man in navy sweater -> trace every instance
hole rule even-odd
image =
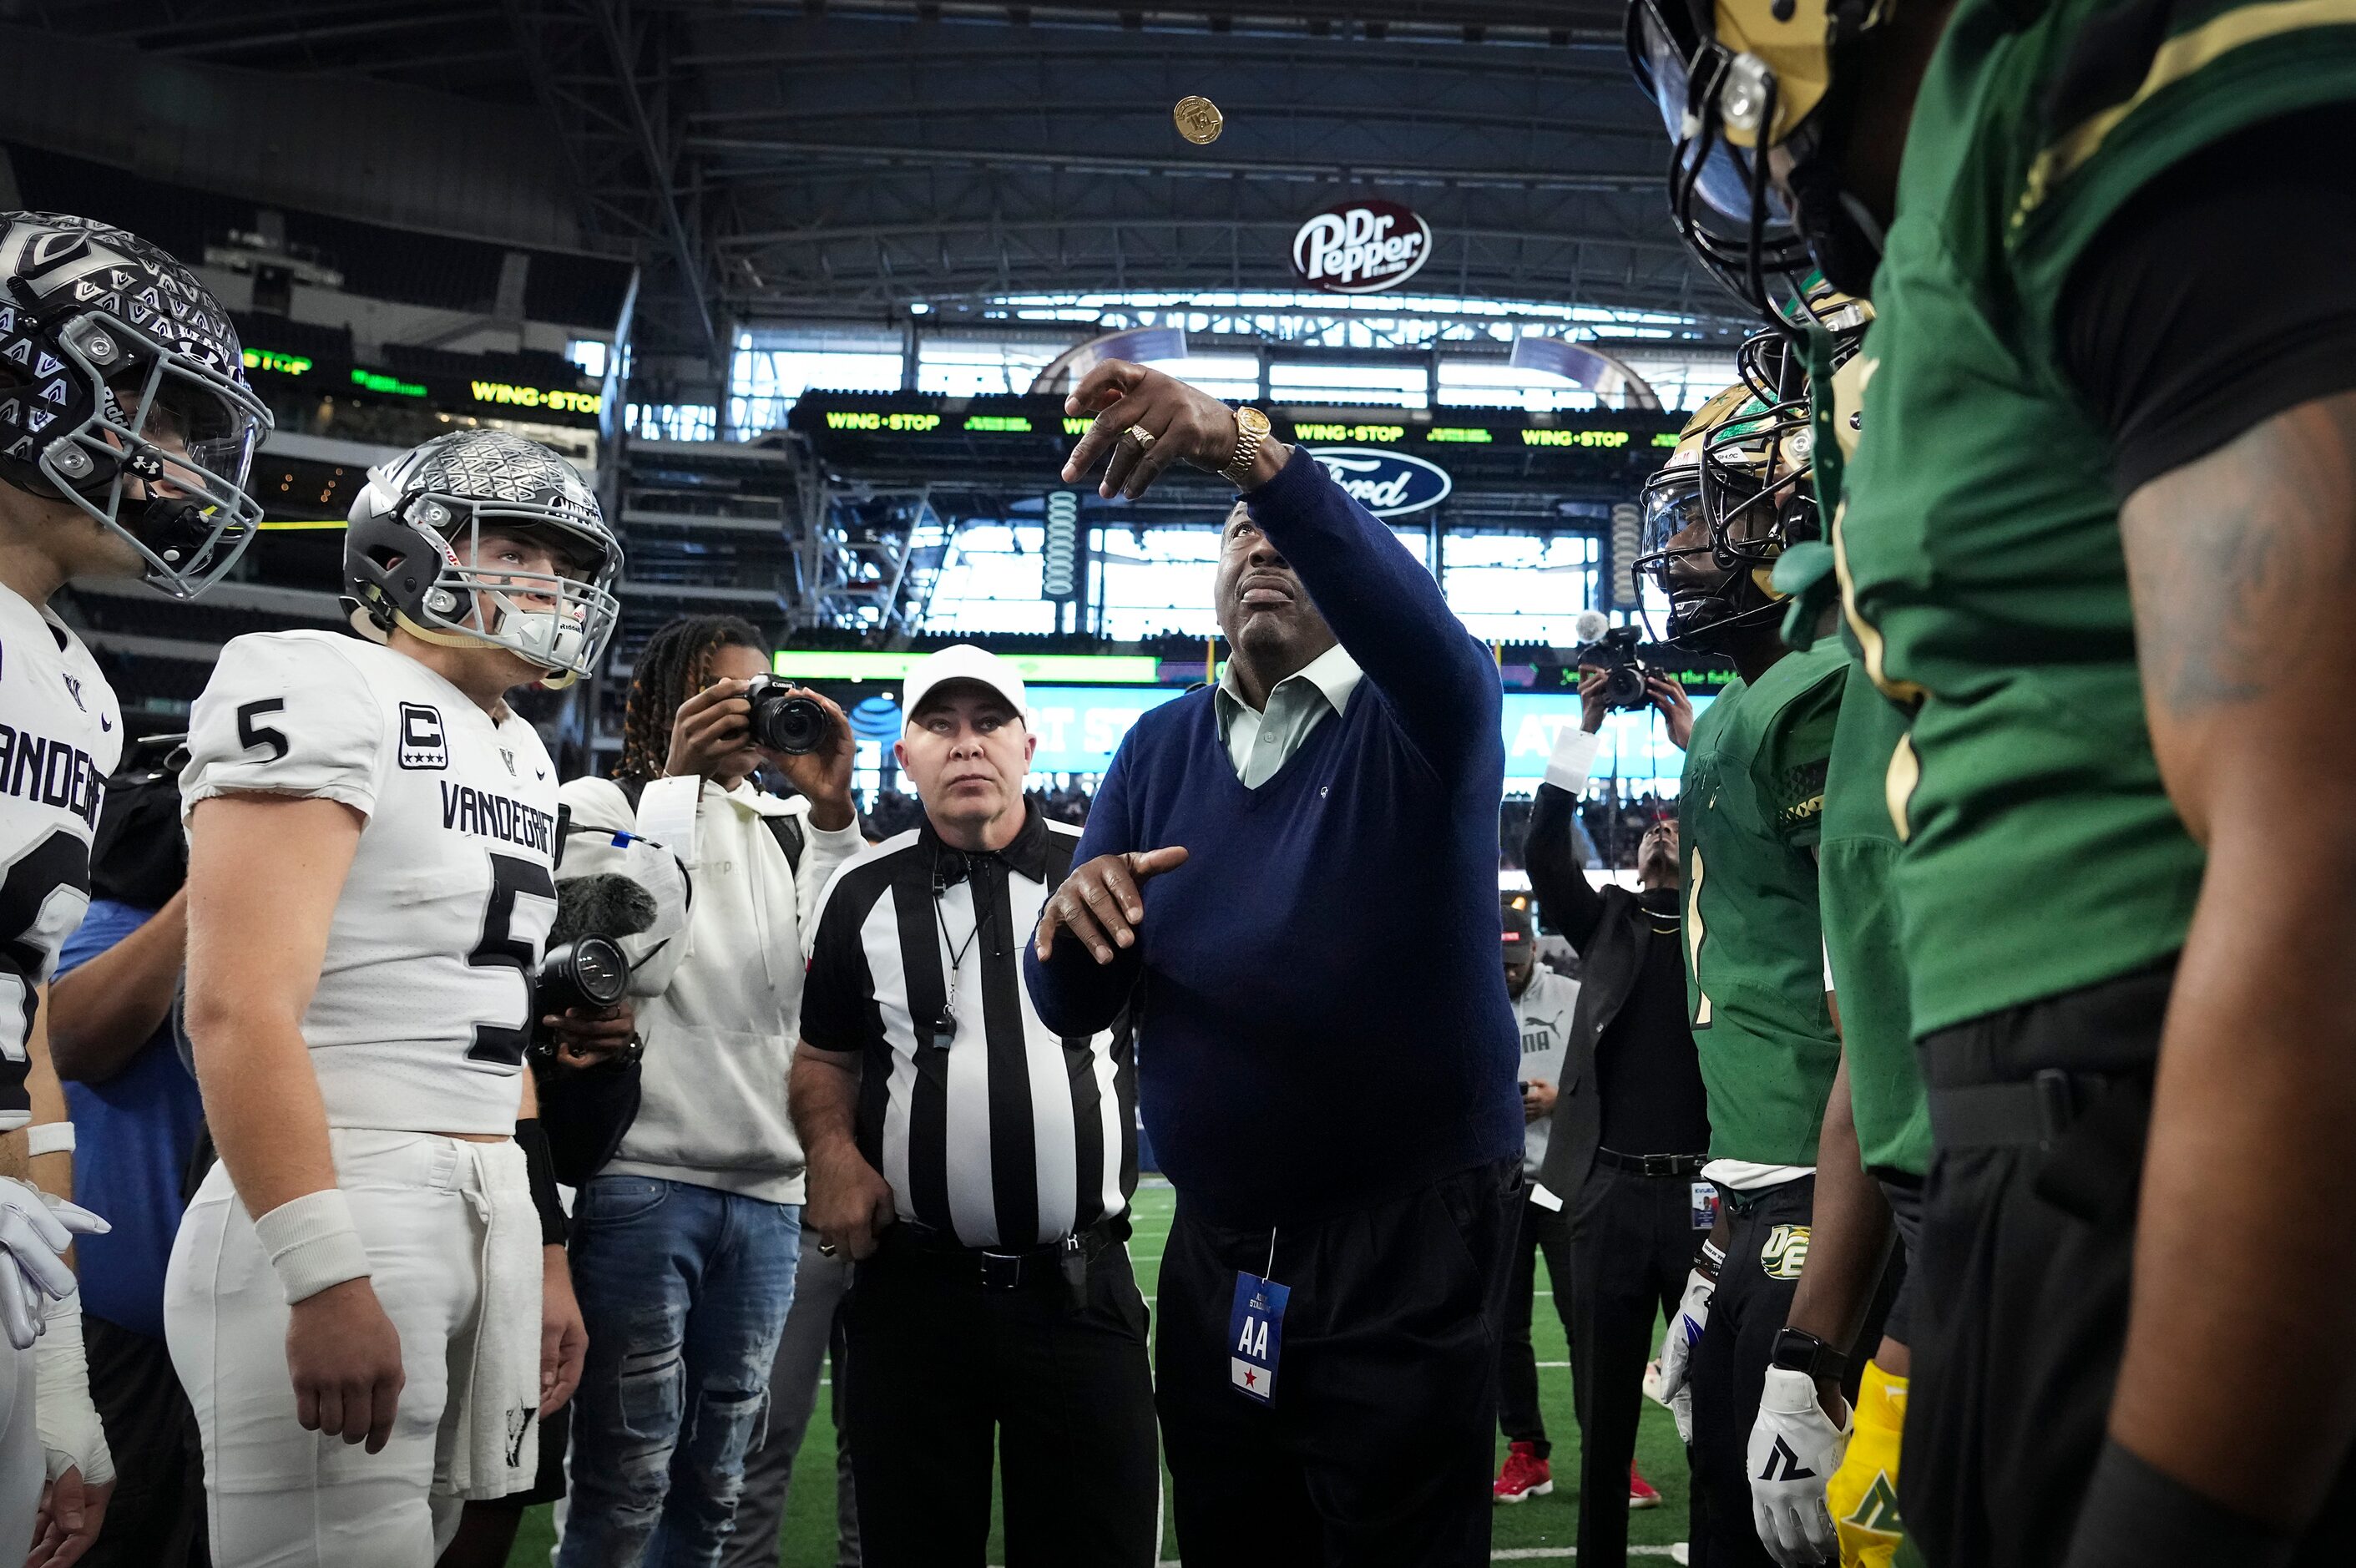
[[[1173,460],[1222,473],[1245,494],[1226,525],[1215,582],[1218,618],[1233,652],[1222,684],[1153,709],[1131,730],[1101,784],[1069,878],[1046,905],[1025,969],[1039,1015],[1060,1035],[1083,1038],[1137,1006],[1140,1104],[1179,1204],[1159,1281],[1157,1386],[1181,1552],[1190,1563],[1293,1562],[1429,1568],[1488,1562],[1498,1325],[1522,1179],[1517,1036],[1495,954],[1497,816],[1503,769],[1498,674],[1419,563],[1308,456],[1273,440],[1264,420],[1160,373],[1114,361],[1089,372],[1067,406],[1098,416],[1065,468],[1067,482],[1108,458],[1100,493],[1141,496]]]

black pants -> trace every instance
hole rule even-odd
[[[1568,1337],[1575,1345],[1570,1294],[1569,1225],[1567,1215],[1526,1197],[1522,1204],[1508,1281],[1503,1337],[1499,1356],[1499,1427],[1509,1441],[1531,1443],[1539,1458],[1551,1457],[1540,1402],[1538,1369],[1532,1340],[1537,1260],[1544,1253],[1554,1306]]]
[[[1912,1300],[1912,1369],[1899,1490],[1909,1536],[1930,1563],[2040,1568],[2062,1562],[2103,1441],[2127,1325],[2135,1219],[2150,1104],[2147,1065],[2155,1059],[2169,977],[2163,972],[2135,976],[1990,1016],[1925,1039],[1922,1058],[1937,1135],[1941,1090],[2024,1079],[2040,1066],[2109,1075],[2110,1083],[2085,1097],[2075,1120],[2049,1145],[1935,1147],[1924,1196],[1919,1290]],[[2346,1564],[2356,1530],[2356,1454],[2350,1455],[2294,1560],[2301,1565]],[[2250,1498],[2241,1507],[2263,1515],[2268,1499]]]
[[[1582,1442],[1578,1559],[1580,1564],[1620,1568],[1626,1557],[1629,1476],[1641,1420],[1644,1368],[1655,1349],[1657,1326],[1674,1317],[1706,1230],[1692,1227],[1691,1177],[1647,1176],[1597,1165],[1569,1208],[1572,1358]]]
[[[1814,1187],[1812,1176],[1748,1194],[1721,1188],[1721,1201],[1732,1216],[1726,1256],[1703,1336],[1695,1349],[1690,1372],[1697,1502],[1694,1540],[1707,1543],[1708,1568],[1773,1568],[1773,1561],[1757,1537],[1751,1510],[1747,1450],[1775,1341],[1784,1326],[1804,1260]]]
[[[1279,1232],[1269,1270],[1270,1232],[1211,1227],[1191,1217],[1183,1190],[1159,1280],[1158,1397],[1173,1485],[1173,1515],[1182,1557],[1197,1564],[1300,1563],[1329,1568],[1466,1568],[1489,1563],[1497,1355],[1515,1210],[1523,1201],[1519,1155],[1509,1161],[1467,1170],[1374,1208]],[[1290,1289],[1274,1404],[1263,1405],[1232,1387],[1227,1337],[1237,1273],[1269,1274]]]
[[[98,1411],[119,1476],[100,1537],[80,1562],[110,1568],[204,1568],[209,1562],[200,1444],[195,1418],[164,1342],[85,1313],[83,1326],[92,1402]]]
[[[957,1271],[890,1238],[885,1247],[858,1265],[844,1310],[849,1359],[861,1369],[847,1389],[846,1405],[864,1561],[873,1568],[981,1568],[990,1534],[994,1447],[1001,1454],[1006,1563],[1012,1568],[1149,1568],[1154,1562],[1160,1484],[1146,1312],[1122,1244],[1108,1243],[1091,1259],[1078,1303],[1051,1268],[1014,1290],[984,1291],[977,1271]]]

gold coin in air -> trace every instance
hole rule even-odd
[[[1189,95],[1180,100],[1173,108],[1173,120],[1180,134],[1189,142],[1199,145],[1207,145],[1218,139],[1224,130],[1224,117],[1219,109],[1207,99],[1197,95]]]

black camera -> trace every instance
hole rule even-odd
[[[746,693],[751,704],[750,728],[756,745],[787,756],[813,753],[830,744],[835,737],[835,722],[821,703],[810,696],[791,694],[792,687],[775,676],[755,677]]]
[[[1578,667],[1598,669],[1604,677],[1603,693],[1607,708],[1614,710],[1642,710],[1652,705],[1646,681],[1653,671],[1637,652],[1641,628],[1632,626],[1612,628],[1595,640],[1575,651],[1574,661]]]
[[[628,961],[614,940],[594,933],[582,935],[548,949],[534,980],[534,1050],[543,1057],[554,1055],[557,1043],[539,1023],[540,1018],[577,1009],[598,1012],[616,1004],[626,995],[630,974]]]

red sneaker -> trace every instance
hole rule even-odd
[[[1663,1499],[1657,1490],[1642,1477],[1632,1461],[1630,1475],[1629,1508],[1633,1510],[1651,1509],[1660,1507]]]
[[[1549,1462],[1537,1455],[1534,1444],[1515,1441],[1509,1444],[1509,1452],[1493,1488],[1494,1501],[1499,1504],[1515,1504],[1533,1497],[1549,1495],[1553,1489]]]

